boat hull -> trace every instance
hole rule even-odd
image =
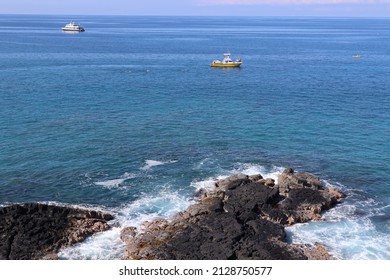
[[[62,31],[66,31],[79,32],[83,32],[86,30],[82,29],[74,29],[66,28],[62,28]]]
[[[209,65],[212,67],[240,67],[242,63],[213,63]]]

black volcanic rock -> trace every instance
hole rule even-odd
[[[269,204],[273,205],[277,203],[280,199],[279,193],[277,189],[273,189],[259,183],[252,183],[252,182],[241,186],[240,188],[226,190],[225,194],[228,199],[225,200],[224,206],[224,210],[228,212],[232,212],[236,217],[242,221],[251,220],[255,219],[259,215],[261,210],[265,205]]]
[[[96,232],[107,230],[109,226],[106,222],[114,218],[110,214],[94,211],[58,206],[33,203],[26,203],[28,204],[14,205],[0,208],[0,259],[11,259],[15,260],[26,259],[38,259],[47,258],[48,254],[52,258],[56,256],[56,252],[60,249],[82,241],[87,237]]]
[[[124,229],[122,233],[122,239],[126,244],[125,259],[163,259],[168,260],[177,259],[200,260],[205,259],[209,260],[248,259],[303,259],[314,258],[316,248],[324,249],[319,246],[313,249],[290,245],[285,242],[285,235],[284,226],[299,222],[318,218],[322,210],[328,209],[336,203],[341,202],[345,195],[335,189],[326,189],[322,187],[319,178],[309,173],[296,173],[291,169],[287,169],[281,178],[282,186],[275,185],[273,179],[264,179],[260,176],[249,176],[238,174],[216,182],[216,187],[213,192],[203,193],[199,202],[168,220],[160,219],[144,223],[140,230],[133,228]],[[318,256],[326,258],[326,254],[322,252]]]

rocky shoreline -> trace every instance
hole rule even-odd
[[[112,215],[98,211],[89,210],[67,207],[34,203],[24,203],[0,208],[0,260],[24,260],[47,259],[57,259],[57,251],[82,241],[92,234],[106,230],[110,228],[107,222],[113,219]]]
[[[286,170],[279,176],[277,186],[273,179],[264,179],[260,175],[248,176],[240,174],[226,178],[215,183],[215,190],[211,192],[201,192],[199,202],[170,219],[159,219],[149,222],[145,222],[140,229],[129,227],[122,230],[121,239],[127,244],[124,259],[136,260],[143,259],[173,260],[234,260],[257,259],[279,260],[332,259],[323,245],[317,244],[313,246],[295,245],[286,243],[286,234],[284,228],[292,224],[321,219],[321,212],[329,209],[344,199],[345,195],[337,189],[324,188],[318,177],[306,172],[295,172],[291,168]]]
[[[159,219],[143,223],[140,228],[128,227],[121,230],[121,238],[126,247],[123,259],[136,260],[144,259],[167,260],[229,260],[263,259],[276,260],[333,259],[324,246],[318,243],[313,246],[290,244],[286,242],[285,226],[321,219],[321,212],[329,209],[343,201],[345,196],[340,190],[323,187],[319,178],[312,174],[304,172],[295,172],[290,167],[278,176],[278,185],[271,179],[264,178],[260,175],[250,176],[238,174],[216,182],[213,191],[200,190],[198,194],[198,202],[170,219]],[[27,203],[0,208],[0,259],[57,259],[57,252],[76,243],[84,241],[87,237],[110,228],[108,221],[115,219],[112,215],[98,211],[34,203]]]

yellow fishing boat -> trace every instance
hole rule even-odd
[[[221,60],[215,60],[209,65],[212,67],[240,67],[243,62],[242,61],[240,58],[234,61],[231,58],[231,53],[229,52],[224,54],[224,57],[221,62]]]

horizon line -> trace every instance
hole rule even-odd
[[[52,13],[54,14],[44,13],[1,13],[0,11],[0,16],[34,16],[109,16],[128,17],[126,16],[135,17],[218,17],[222,18],[223,17],[246,17],[250,18],[263,17],[281,17],[288,18],[286,17],[303,18],[375,18],[390,19],[390,16],[382,16],[384,15],[379,16],[369,15],[365,16],[361,15],[354,16],[354,15],[310,15],[173,15],[145,14],[60,14]]]

